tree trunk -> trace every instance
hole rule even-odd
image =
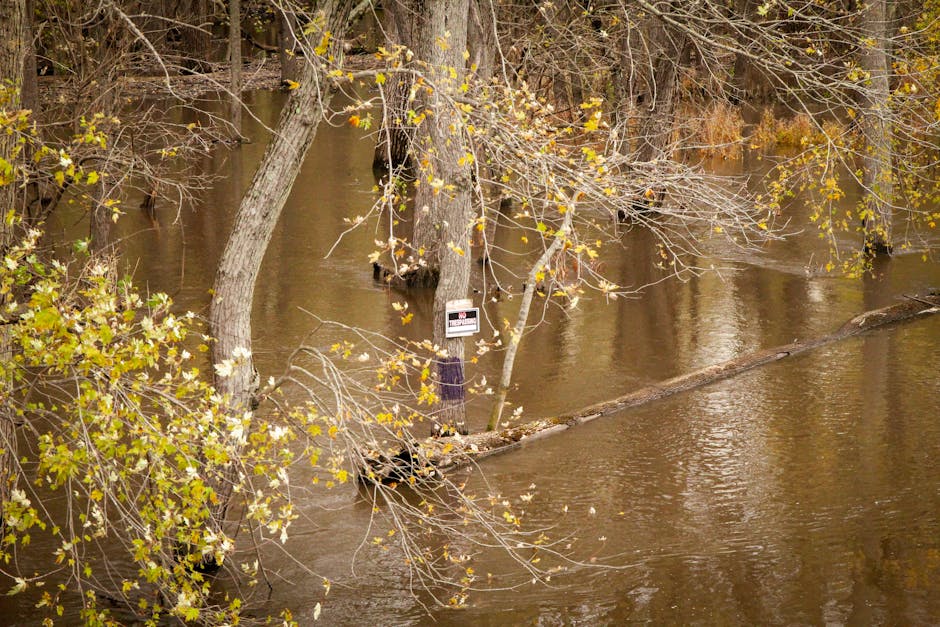
[[[468,0],[439,0],[429,3],[421,45],[422,59],[426,62],[433,89],[423,94],[425,118],[416,130],[415,147],[419,166],[415,205],[414,247],[426,250],[424,257],[429,271],[439,270],[439,278],[435,292],[433,322],[433,341],[447,353],[438,363],[438,383],[442,406],[438,416],[441,423],[458,426],[465,418],[463,364],[464,338],[445,338],[447,301],[466,299],[469,289],[472,216],[470,167],[465,158],[468,148],[462,118],[449,102],[447,96],[457,94],[464,77],[464,54],[467,42]]]
[[[209,72],[211,68],[208,60],[212,38],[209,28],[209,13],[207,0],[189,0],[184,18],[190,23],[183,28],[181,40],[182,46],[182,68],[187,72],[200,74]]]
[[[240,0],[229,0],[229,50],[230,72],[230,93],[231,123],[233,127],[233,136],[237,140],[242,138],[242,102],[241,98],[242,84],[242,52],[241,17]]]
[[[294,57],[293,53],[295,46],[295,41],[292,28],[293,21],[284,8],[278,11],[278,56],[280,67],[280,78],[283,86],[287,81],[296,79],[297,73],[297,61]]]
[[[278,219],[329,103],[334,89],[322,64],[328,54],[341,63],[343,53],[342,42],[347,28],[352,0],[329,0],[321,3],[321,27],[311,34],[298,88],[292,91],[282,110],[276,129],[237,211],[233,230],[222,256],[215,282],[209,317],[210,329],[215,338],[211,354],[213,363],[218,366],[231,359],[234,364],[229,376],[216,376],[216,387],[227,399],[229,410],[236,414],[251,411],[257,376],[251,357],[251,311],[255,284],[266,249]],[[217,487],[222,505],[216,521],[222,523],[231,492],[231,481]],[[312,51],[327,31],[332,34],[326,55],[317,58]]]
[[[684,33],[673,33],[667,32],[664,45],[655,63],[647,102],[644,103],[646,111],[642,121],[638,141],[637,161],[647,162],[670,158],[670,146],[674,129],[674,115],[677,97],[679,62],[686,48],[688,39]]]
[[[23,107],[34,111],[38,110],[39,103],[35,32],[34,27],[35,12],[34,5],[36,0],[26,0],[25,17],[25,36],[26,44],[21,102]]]
[[[0,82],[7,90],[4,98],[0,103],[0,109],[15,111],[21,107],[21,88],[23,83],[26,53],[29,48],[26,4],[26,0],[4,0],[0,5]],[[10,493],[15,485],[16,441],[15,414],[11,404],[4,401],[12,384],[11,374],[13,357],[13,347],[7,326],[3,324],[0,328],[0,363],[3,363],[4,378],[0,383],[0,507],[8,501]],[[0,188],[0,211],[5,215],[12,209],[21,210],[17,184],[13,181]],[[0,133],[0,155],[12,166],[18,161],[13,157],[16,139],[13,134]],[[13,243],[14,235],[12,227],[5,220],[0,223],[0,255]],[[6,296],[0,297],[0,305],[5,304]]]
[[[508,340],[501,376],[496,393],[496,398],[494,402],[486,429],[491,432],[498,427],[500,422],[511,380],[516,354],[527,324],[530,307],[537,287],[537,273],[549,264],[553,257],[564,244],[567,238],[556,235],[552,242],[532,267],[527,278],[515,325]],[[559,235],[565,235],[569,233],[575,211],[572,205],[565,214],[564,224],[559,231]]]
[[[491,0],[470,0],[467,41],[470,66],[474,80],[474,89],[479,92],[485,92],[494,73],[497,47],[496,8]],[[474,142],[474,150],[478,181],[483,188],[484,202],[480,203],[480,218],[483,227],[474,230],[474,245],[479,248],[479,260],[486,264],[490,258],[490,251],[495,240],[499,214],[498,206],[504,199],[499,198],[499,191],[492,182],[496,177],[485,153],[485,146],[480,142]],[[481,99],[486,100],[485,94]]]
[[[886,49],[886,0],[871,0],[861,13],[862,29],[868,43],[862,43],[860,50],[860,65],[869,75],[868,84],[863,86],[860,93],[862,126],[865,143],[862,159],[863,185],[865,189],[864,209],[862,217],[865,235],[865,250],[871,254],[885,254],[891,251],[892,226],[891,221],[891,207],[893,192],[892,157],[892,132],[890,118],[889,58]]]
[[[491,0],[471,0],[468,24],[467,42],[468,46],[470,67],[478,81],[483,84],[487,83],[492,77],[494,73],[497,48],[496,15],[496,8]]]
[[[384,110],[373,159],[373,169],[379,172],[391,171],[408,166],[413,129],[408,121],[409,97],[413,82],[411,75],[402,73],[395,73],[388,77],[386,84]],[[403,46],[413,52],[417,52],[416,38],[421,31],[424,18],[424,0],[389,0],[384,3],[383,25],[386,36],[386,47],[391,50],[398,46]]]

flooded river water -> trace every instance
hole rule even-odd
[[[567,538],[573,558],[614,567],[572,566],[545,585],[525,583],[500,554],[478,556],[476,567],[499,591],[473,593],[465,610],[426,609],[409,591],[406,568],[392,556],[360,547],[373,512],[352,487],[304,504],[288,547],[313,576],[285,557],[271,556],[277,577],[270,607],[290,606],[301,624],[312,624],[315,603],[322,603],[321,623],[334,625],[467,624],[479,625],[562,624],[923,624],[940,622],[940,321],[936,316],[844,341],[678,396],[594,422],[481,463],[491,489],[507,495],[534,494],[525,507],[527,525],[550,527],[552,537]],[[543,325],[523,341],[510,400],[530,418],[571,411],[657,381],[754,350],[829,332],[860,311],[889,304],[900,295],[940,284],[940,266],[914,255],[898,256],[879,266],[875,277],[851,280],[804,271],[815,236],[810,233],[763,256],[718,263],[723,270],[688,280],[659,282],[637,299],[586,300],[569,316],[550,310]],[[254,307],[255,351],[262,377],[278,373],[287,355],[316,323],[300,309],[390,335],[430,336],[428,296],[414,296],[415,321],[405,331],[389,303],[406,299],[374,283],[367,258],[377,234],[367,228],[350,234],[328,259],[326,253],[346,226],[342,219],[364,213],[372,201],[371,141],[353,128],[323,128],[302,172],[265,258]],[[202,165],[223,177],[194,210],[157,209],[158,229],[133,211],[121,221],[125,256],[142,285],[170,293],[180,308],[205,312],[214,273],[239,198],[264,148],[264,133],[253,121],[247,132],[255,141]],[[624,236],[624,250],[607,250],[607,271],[623,286],[656,281],[648,235],[636,230]],[[274,123],[280,95],[260,92],[250,96],[259,119]],[[490,319],[512,318],[519,299],[486,305]],[[497,361],[484,359],[467,376],[497,378]],[[485,425],[485,402],[471,407],[473,429]],[[335,582],[326,598],[320,576]],[[18,607],[23,624],[29,624],[29,609]]]

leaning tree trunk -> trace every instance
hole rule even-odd
[[[865,189],[864,209],[862,217],[865,235],[865,250],[871,254],[889,253],[891,249],[891,206],[893,191],[892,162],[892,134],[890,116],[889,60],[886,48],[886,35],[887,23],[886,0],[870,0],[862,12],[862,29],[867,41],[862,43],[860,49],[860,65],[869,75],[867,84],[861,87],[860,97],[861,103],[862,128],[865,144],[862,159],[863,185]]]
[[[26,52],[29,48],[26,5],[26,0],[3,0],[0,4],[0,80],[7,91],[6,97],[0,108],[15,112],[21,106],[20,91],[23,81]],[[7,326],[3,324],[0,328],[0,361],[3,365],[4,378],[0,383],[0,507],[7,502],[16,478],[14,470],[16,448],[15,415],[12,404],[6,400],[12,385],[11,375],[13,356],[13,347]],[[4,216],[12,209],[19,213],[18,186],[12,182],[0,188],[0,210]],[[12,134],[0,133],[0,154],[8,163],[13,164],[16,139]],[[14,235],[11,225],[4,219],[0,224],[0,254],[4,254],[13,241]],[[0,296],[0,305],[5,304],[6,296]]]
[[[218,366],[230,359],[234,365],[229,376],[216,376],[216,388],[227,400],[229,412],[238,413],[251,411],[257,376],[250,355],[251,344],[251,311],[255,285],[264,255],[279,216],[330,101],[333,90],[324,64],[329,55],[337,62],[341,62],[343,53],[342,42],[348,23],[352,0],[330,0],[321,3],[322,18],[314,21],[322,26],[308,37],[314,44],[309,46],[297,89],[293,90],[283,108],[276,129],[237,211],[234,227],[222,256],[215,282],[209,317],[211,331],[215,338],[212,348],[212,362]],[[222,523],[231,493],[231,481],[217,487],[221,504],[215,520]],[[326,54],[315,57],[313,48],[327,32],[331,33]]]
[[[467,298],[471,263],[470,248],[472,216],[470,166],[465,158],[468,146],[462,118],[449,99],[459,93],[464,74],[468,11],[468,0],[439,0],[429,3],[422,41],[422,52],[433,88],[423,94],[426,117],[416,130],[415,150],[419,164],[415,209],[414,246],[425,249],[428,268],[439,273],[433,308],[433,341],[447,353],[438,362],[439,395],[442,405],[438,418],[443,424],[458,425],[464,421],[464,338],[445,338],[446,302]]]
[[[516,322],[508,340],[501,374],[486,430],[493,431],[499,426],[512,377],[515,360],[521,340],[527,326],[530,308],[537,288],[537,274],[550,263],[552,259],[567,241],[575,211],[573,205],[566,211],[563,225],[558,231],[550,244],[531,268],[526,281]]]

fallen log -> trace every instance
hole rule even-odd
[[[416,462],[426,476],[431,468],[441,472],[468,464],[480,459],[512,450],[526,442],[548,436],[611,414],[716,382],[755,368],[881,327],[940,312],[940,290],[933,290],[924,295],[914,296],[905,295],[904,300],[893,305],[859,314],[828,335],[761,350],[647,386],[614,399],[589,406],[575,413],[535,420],[530,422],[497,430],[442,438],[428,438],[410,444],[407,458],[413,466]],[[369,474],[371,480],[394,476],[394,480],[400,480],[402,469],[388,464],[370,463]]]

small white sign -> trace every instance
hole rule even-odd
[[[448,301],[446,308],[446,321],[445,338],[452,338],[469,336],[480,332],[480,323],[479,308],[472,307],[472,301],[468,300]]]

